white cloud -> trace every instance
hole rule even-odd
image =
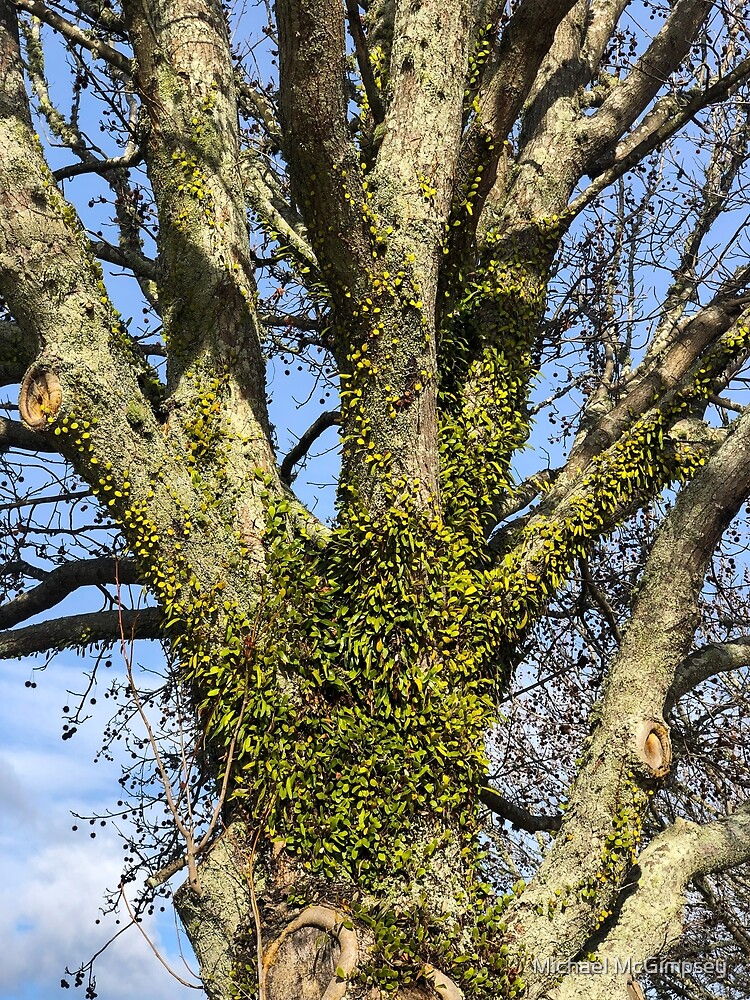
[[[11,998],[32,984],[37,986],[40,996],[51,997],[57,992],[66,964],[74,968],[101,948],[117,928],[111,917],[95,925],[104,886],[115,884],[118,878],[116,844],[108,837],[101,843],[85,842],[50,845],[40,851],[17,853],[15,869],[6,874],[0,896],[0,936],[4,943],[3,961],[0,965],[0,996]],[[152,1000],[176,1000],[189,994],[199,995],[174,981],[158,962],[145,941],[135,928],[131,928],[116,940],[97,961],[95,968],[100,1000],[132,1000],[146,996]],[[144,925],[159,950],[174,963],[173,943],[163,941],[152,919]]]
[[[123,850],[113,830],[97,828],[96,839],[90,839],[88,823],[74,834],[71,810],[85,812],[112,805],[118,796],[117,766],[92,763],[101,733],[101,722],[92,719],[72,740],[61,741],[61,707],[69,700],[65,689],[80,686],[81,666],[57,659],[45,673],[36,675],[37,689],[24,688],[28,669],[16,662],[0,663],[0,815],[5,820],[0,826],[0,939],[3,943],[3,960],[0,964],[0,1000],[82,1000],[83,991],[59,989],[66,964],[73,969],[97,952],[117,928],[111,916],[96,924],[105,888],[118,884]],[[95,965],[99,1000],[174,1000],[204,995],[179,984],[161,966],[138,931],[131,927],[104,952]],[[171,916],[147,919],[144,925],[162,954],[183,978],[189,978],[181,962]]]

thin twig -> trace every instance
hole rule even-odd
[[[136,708],[146,731],[164,789],[168,808],[177,826],[185,841],[190,885],[194,892],[201,893],[197,870],[193,832],[182,820],[175,802],[170,780],[160,753],[156,738],[134,681],[132,665],[132,657],[129,653],[123,625],[119,577],[116,564],[115,571],[118,611],[121,629],[121,650],[125,664],[129,684]]]
[[[181,977],[171,968],[162,956],[136,917],[130,905],[125,892],[124,884],[119,885],[120,894],[132,923],[135,925],[160,963],[172,977],[178,981],[181,985],[198,990],[202,990],[204,986],[188,982]]]
[[[613,610],[606,597],[596,584],[592,576],[586,559],[582,558],[579,562],[583,580],[587,589],[604,616],[618,645],[622,645],[622,635]]]
[[[255,925],[256,937],[256,960],[258,984],[258,1000],[266,1000],[266,972],[263,959],[263,952],[261,918],[255,891],[254,878],[254,862],[258,841],[265,822],[265,816],[255,833],[249,861],[249,883],[251,903]]]

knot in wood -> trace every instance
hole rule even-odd
[[[640,763],[652,778],[664,778],[670,770],[672,756],[671,742],[667,726],[658,719],[644,719],[637,728],[636,737],[636,749]]]
[[[62,402],[62,390],[60,382],[56,374],[48,368],[36,363],[26,373],[23,379],[19,396],[19,409],[21,418],[28,427],[35,431],[43,430],[53,421],[60,409]]]

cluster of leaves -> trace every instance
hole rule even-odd
[[[524,883],[520,880],[509,893],[492,902],[487,895],[488,886],[479,886],[477,894],[478,906],[458,934],[454,919],[438,916],[425,907],[415,907],[409,915],[400,916],[391,909],[383,913],[373,913],[361,907],[356,912],[357,919],[371,931],[374,939],[373,960],[362,968],[361,978],[369,985],[376,985],[385,992],[395,991],[398,987],[425,980],[426,971],[425,958],[438,967],[450,970],[452,976],[461,981],[463,990],[478,1000],[490,1000],[499,996],[514,997],[521,995],[526,987],[518,966],[511,963],[508,945],[496,943],[505,935],[504,913],[509,903],[524,890]]]
[[[499,238],[490,233],[486,252],[476,272],[465,282],[463,296],[447,322],[442,347],[444,359],[440,388],[441,418],[441,481],[447,520],[470,537],[480,540],[490,521],[493,508],[511,490],[510,465],[513,455],[528,437],[529,429],[525,413],[530,383],[534,373],[530,354],[544,300],[547,273],[541,248],[536,259],[527,260],[517,250],[508,262],[498,251]]]
[[[458,822],[466,830],[465,848],[475,827],[475,791],[486,770],[482,734],[493,711],[488,667],[479,665],[471,624],[478,595],[465,555],[457,554],[450,535],[437,520],[427,520],[405,496],[381,519],[351,505],[322,553],[305,540],[288,539],[284,503],[269,503],[270,580],[268,600],[262,601],[257,620],[243,636],[231,631],[221,655],[230,666],[212,680],[200,710],[209,714],[208,737],[228,742],[241,717],[242,742],[235,767],[234,795],[271,802],[271,826],[316,870],[332,878],[345,875],[362,884],[387,873],[395,860],[419,877],[435,844],[416,854],[405,837],[407,825],[416,814],[440,815]]]

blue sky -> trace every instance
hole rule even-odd
[[[86,661],[65,651],[44,672],[32,672],[39,662],[0,661],[0,814],[5,820],[0,830],[0,936],[5,948],[0,970],[0,1000],[38,1000],[82,994],[59,989],[66,964],[74,968],[104,945],[116,928],[112,919],[96,924],[106,887],[118,884],[123,847],[111,827],[96,828],[97,838],[91,839],[88,825],[74,834],[71,812],[102,812],[118,798],[118,763],[93,763],[107,716],[101,698],[97,715],[70,740],[62,741],[62,706],[68,702],[68,689],[79,689]],[[96,963],[99,1000],[163,1000],[200,994],[181,986],[160,966],[143,938],[133,929],[119,937]],[[297,406],[308,397],[313,382],[293,364],[291,377],[284,377],[285,364],[278,360],[269,365],[270,390],[275,399],[271,412],[282,456],[321,410],[336,405],[333,397],[321,407],[316,393],[310,406]],[[332,491],[337,465],[335,429],[329,429],[314,451],[329,452],[295,483],[299,494],[321,517],[331,514]],[[166,960],[185,976],[170,907],[164,916],[145,920],[145,929]],[[86,176],[67,183],[66,193],[80,209],[93,230],[101,224],[97,208],[87,209],[87,201],[100,191],[100,180]],[[113,299],[125,317],[134,316],[137,324],[141,303],[133,279],[113,277],[108,283]],[[64,614],[95,607],[79,596],[66,602]],[[142,660],[159,656],[156,645],[142,645],[138,653]],[[520,469],[528,472],[537,455],[530,452],[520,457]],[[74,159],[54,152],[53,167]],[[547,444],[546,420],[539,437]],[[24,682],[33,679],[37,686],[27,689]],[[110,230],[103,234],[116,242]],[[53,58],[48,64],[57,74]]]
[[[37,688],[24,687],[32,675],[27,662],[0,661],[0,814],[5,819],[0,830],[0,938],[3,942],[3,960],[0,964],[0,997],[4,1000],[37,1000],[44,997],[81,995],[79,991],[62,991],[59,984],[66,965],[75,967],[100,948],[116,928],[111,919],[96,925],[105,887],[118,884],[122,848],[113,830],[96,826],[97,836],[91,840],[89,824],[73,833],[71,811],[86,812],[110,803],[116,795],[118,770],[114,764],[92,763],[102,730],[94,718],[70,740],[61,741],[61,709],[67,698],[67,688],[79,688],[83,661],[65,653],[45,671],[33,674]],[[158,963],[141,935],[133,929],[122,935],[96,963],[101,1000],[130,1000],[135,997],[163,1000],[194,994],[174,981]],[[169,961],[181,968],[172,915],[158,923],[147,919],[146,930]]]

